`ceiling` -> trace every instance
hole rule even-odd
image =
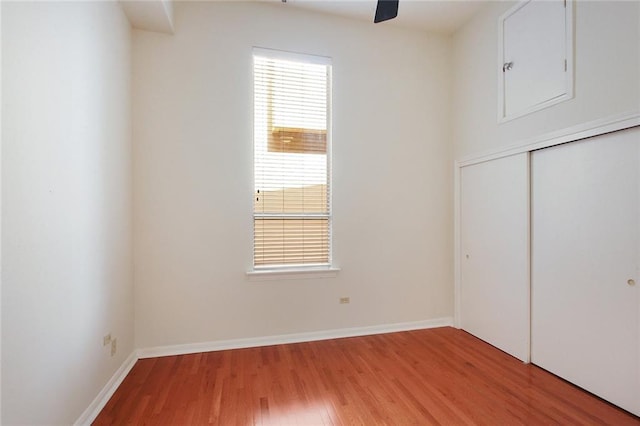
[[[398,17],[392,20],[378,24],[403,27],[438,33],[451,34],[463,25],[489,1],[481,0],[400,0]],[[370,22],[373,22],[377,1],[373,0],[287,0],[283,6],[299,8],[317,12],[342,16]]]
[[[453,33],[463,25],[484,6],[491,2],[486,0],[399,0],[399,6],[398,17],[375,25],[411,28],[423,31],[447,34]],[[359,20],[373,24],[377,0],[285,0],[252,0],[267,2],[285,8],[297,8],[313,12],[335,15]],[[173,2],[186,0],[119,0],[133,27],[145,30],[173,33]],[[207,1],[247,1],[245,0],[203,0]]]
[[[150,31],[172,34],[174,30],[173,25],[173,4],[171,0],[119,0],[124,12],[133,28]]]

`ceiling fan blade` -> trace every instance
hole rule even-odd
[[[375,14],[374,23],[382,22],[396,17],[398,13],[399,0],[378,0]]]

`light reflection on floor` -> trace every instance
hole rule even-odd
[[[256,425],[266,426],[293,425],[307,426],[324,425],[333,425],[339,423],[336,416],[333,405],[330,401],[316,401],[304,404],[297,401],[293,401],[289,403],[274,404],[262,407],[260,412],[254,413],[254,421]]]

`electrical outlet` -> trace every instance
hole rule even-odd
[[[117,348],[117,338],[113,338],[115,339],[111,340],[111,356],[113,356],[116,354]]]
[[[342,304],[349,304],[350,302],[350,298],[348,297],[342,297],[339,299],[339,303]]]
[[[105,346],[111,343],[111,334],[109,333],[103,337],[103,346]]]

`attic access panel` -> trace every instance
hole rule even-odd
[[[504,122],[525,115],[573,98],[573,0],[532,1],[528,0],[516,5],[499,18],[499,54],[498,73],[499,89],[498,122]]]

